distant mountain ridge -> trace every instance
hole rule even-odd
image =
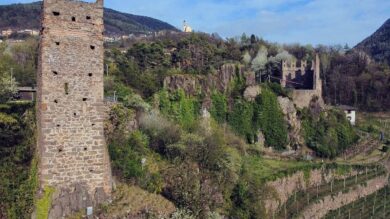
[[[105,8],[104,11],[104,19],[106,34],[111,36],[116,35],[124,35],[134,33],[141,33],[154,32],[164,30],[169,30],[178,31],[175,27],[165,22],[152,18],[119,12],[111,9]],[[42,2],[33,2],[35,3],[23,4],[0,5],[0,30],[11,28],[12,29],[39,29],[41,9]]]
[[[363,51],[372,57],[375,61],[387,63],[390,65],[390,19],[388,19],[376,32],[367,38],[356,46],[355,49],[362,51]]]

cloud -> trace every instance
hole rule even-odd
[[[345,44],[354,45],[371,34],[384,22],[390,17],[390,0],[384,0],[150,0],[146,1],[132,0],[105,0],[106,6],[120,11],[153,17],[170,23],[180,28],[183,20],[187,20],[193,29],[211,33],[216,32],[225,37],[230,37],[240,35],[244,32],[248,34],[256,34],[267,40],[285,43],[291,43],[295,42],[315,44]],[[0,3],[20,2],[16,0],[0,0]]]

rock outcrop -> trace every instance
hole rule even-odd
[[[304,144],[304,141],[301,136],[301,129],[302,129],[300,120],[298,118],[296,109],[293,102],[288,98],[286,97],[278,97],[278,101],[280,106],[282,110],[289,127],[289,138],[290,146],[294,148],[298,148],[299,146]]]
[[[238,77],[242,77],[243,80],[247,80],[245,84],[253,84],[252,74],[244,72],[244,67],[240,65],[232,64],[224,64],[220,69],[213,74],[209,74],[206,76],[198,76],[182,74],[174,75],[169,76],[164,79],[164,87],[170,91],[175,91],[180,89],[184,91],[188,95],[194,95],[202,93],[202,94],[209,95],[212,90],[216,89],[223,93],[228,91],[233,81]]]
[[[103,189],[98,189],[93,196],[88,193],[88,187],[84,185],[80,184],[76,184],[55,192],[52,196],[52,207],[49,215],[49,219],[65,218],[75,212],[77,212],[81,209],[85,209],[90,208],[93,214],[93,206],[97,206],[98,203],[103,203],[108,198]]]
[[[170,91],[175,91],[180,89],[184,91],[186,94],[193,95],[197,94],[198,90],[199,82],[199,78],[196,77],[191,75],[172,75],[174,76],[169,76],[164,79],[164,88],[168,89]]]
[[[245,100],[249,101],[253,101],[255,100],[257,96],[261,94],[261,89],[260,85],[252,85],[254,86],[250,86],[246,88],[244,92],[244,96]]]

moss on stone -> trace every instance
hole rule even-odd
[[[49,211],[51,206],[52,198],[51,198],[53,193],[55,192],[55,189],[51,187],[45,187],[43,191],[43,193],[42,197],[37,199],[36,204],[36,211],[37,213],[36,218],[39,219],[47,219],[49,215]]]

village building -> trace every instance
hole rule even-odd
[[[193,32],[192,28],[188,25],[186,21],[184,21],[183,24],[183,32],[188,33],[189,33]]]
[[[30,101],[35,101],[36,99],[36,88],[32,87],[18,87],[17,90],[17,99],[21,100]]]
[[[27,29],[23,29],[25,30],[21,30],[17,31],[17,33],[22,34],[26,34],[32,36],[37,36],[39,35],[39,31],[37,30]]]
[[[7,30],[3,30],[2,29],[1,34],[3,37],[8,37],[13,34],[14,31],[11,29],[5,29]]]
[[[356,121],[357,109],[355,107],[344,105],[339,105],[338,108],[343,111],[346,115],[347,119],[349,120],[352,125],[356,125]]]

